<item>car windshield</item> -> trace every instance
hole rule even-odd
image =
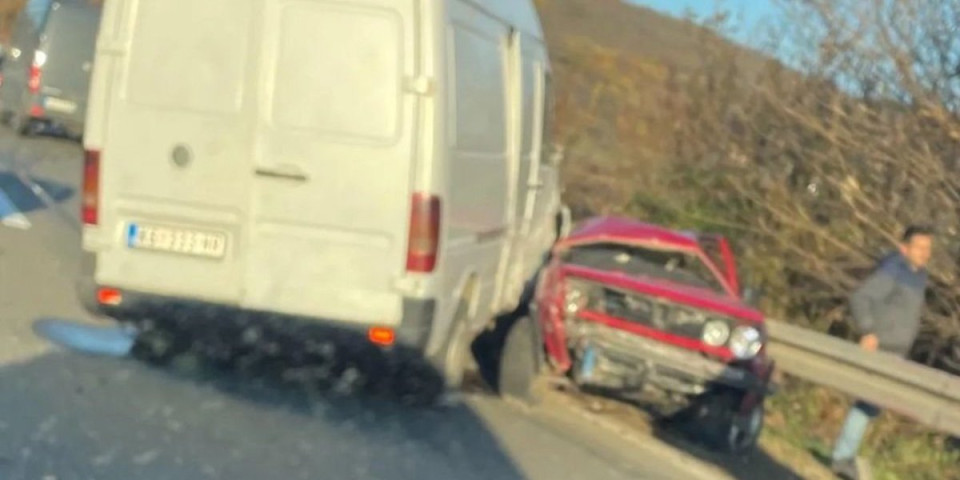
[[[707,264],[697,255],[689,252],[673,250],[648,248],[640,246],[615,243],[601,243],[581,246],[573,248],[566,253],[564,260],[568,263],[609,271],[619,271],[631,276],[641,276],[654,278],[694,287],[708,289],[718,293],[726,293],[724,286]]]

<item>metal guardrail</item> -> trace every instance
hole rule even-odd
[[[905,360],[891,354],[867,352],[855,344],[817,332],[771,320],[768,324],[770,339],[769,352],[776,361],[778,369],[790,374],[849,395],[903,415],[931,428],[960,437],[960,377]]]

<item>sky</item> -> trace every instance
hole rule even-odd
[[[685,16],[688,11],[701,18],[709,15],[716,11],[718,7],[733,14],[733,19],[736,32],[731,38],[736,41],[751,46],[758,46],[756,38],[758,26],[769,20],[775,20],[778,13],[773,0],[627,0],[628,2],[644,6],[668,14],[679,17]]]

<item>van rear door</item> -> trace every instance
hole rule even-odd
[[[392,286],[405,267],[406,237],[410,207],[415,97],[404,93],[405,80],[416,77],[413,0],[365,0],[346,2],[323,0],[142,0],[126,3],[121,15],[130,17],[129,41],[100,39],[106,56],[127,42],[130,49],[113,79],[120,83],[111,96],[102,160],[104,180],[102,221],[119,231],[116,248],[100,258],[98,281],[228,302],[255,309],[386,324],[399,320],[401,303]]]
[[[256,99],[257,24],[259,0],[122,0],[108,6],[97,48],[97,70],[90,99],[101,104],[91,105],[89,147],[95,149],[101,144],[100,175],[101,200],[99,218],[102,245],[98,256],[97,283],[161,294],[230,303],[242,301],[252,178]]]
[[[416,96],[404,94],[404,80],[416,77],[413,0],[363,0],[355,1],[269,1],[264,13],[260,107],[254,128],[254,166],[247,172],[252,175],[252,217],[246,274],[248,307],[362,322],[394,323],[400,320],[401,300],[393,290],[394,281],[404,273],[411,200],[411,173]]]

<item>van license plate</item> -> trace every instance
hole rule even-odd
[[[44,100],[44,106],[47,110],[70,114],[77,112],[78,107],[77,103],[53,97],[46,97]]]
[[[127,245],[131,248],[159,251],[212,258],[221,258],[226,254],[227,237],[224,233],[209,232],[136,224],[128,224],[127,233]]]

